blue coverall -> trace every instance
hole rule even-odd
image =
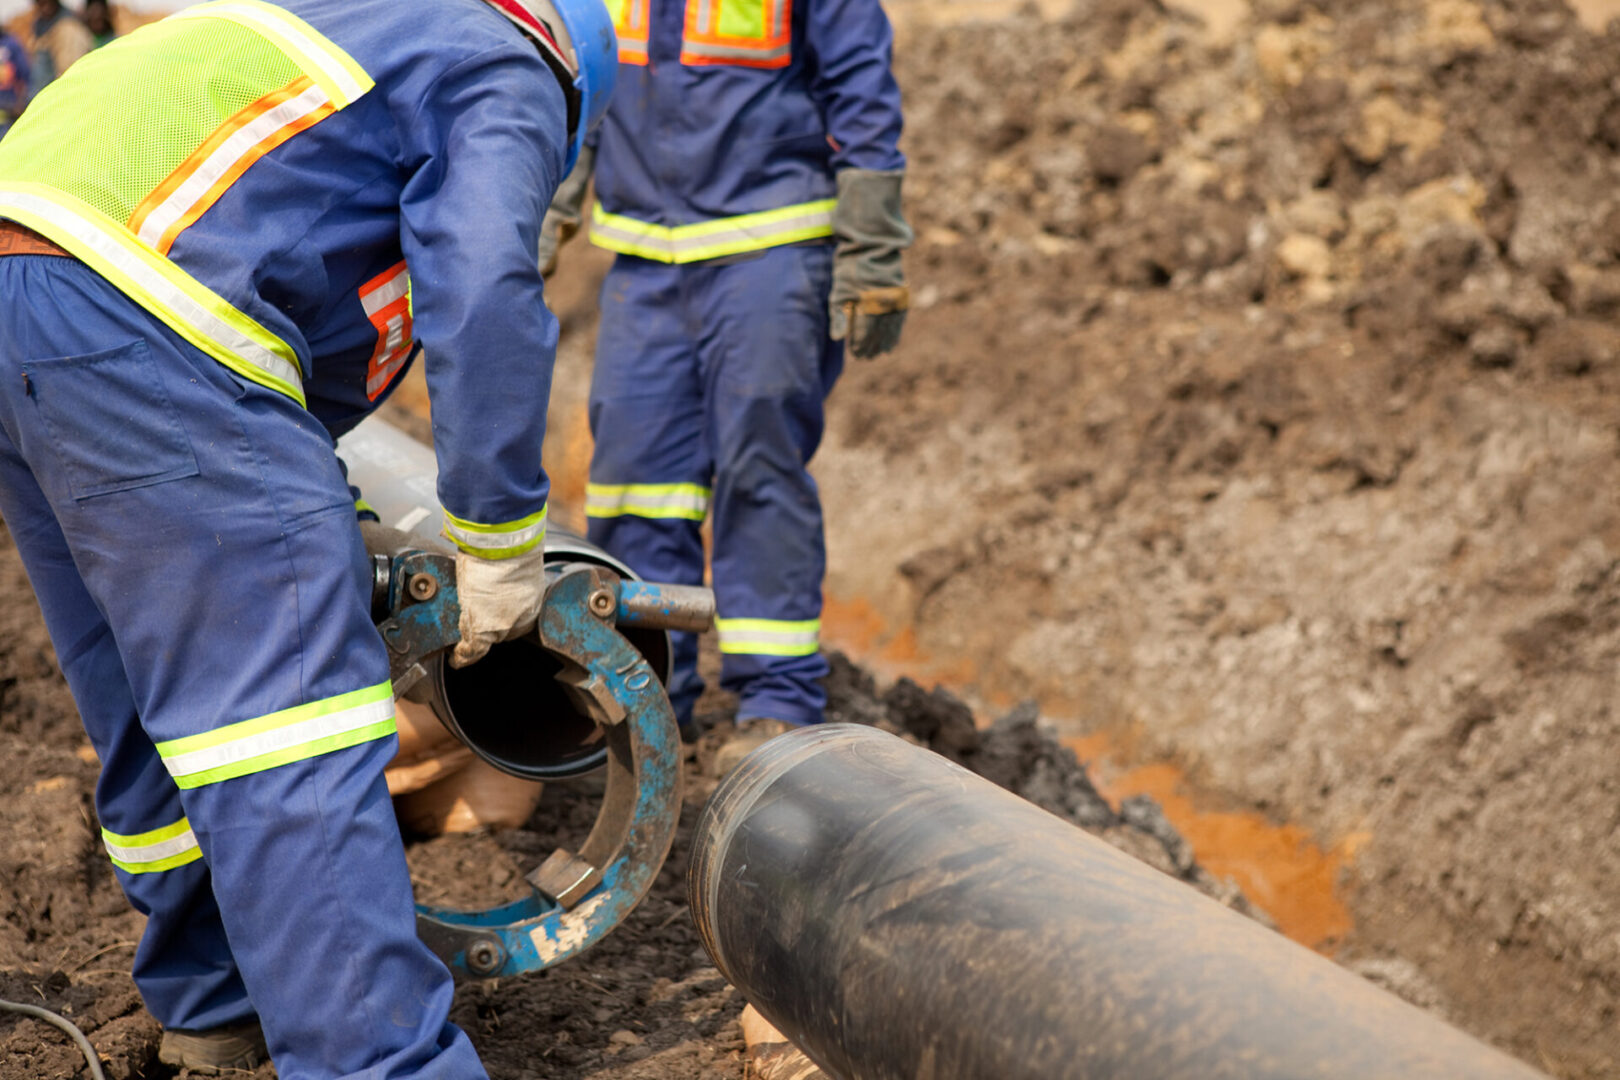
[[[824,402],[843,366],[843,346],[827,337],[832,270],[832,207],[839,169],[901,170],[899,91],[891,72],[892,30],[877,0],[613,0],[620,41],[619,85],[598,137],[592,241],[620,253],[604,284],[589,417],[595,440],[587,507],[589,537],[648,578],[696,584],[704,580],[703,519],[713,513],[712,578],[717,597],[723,687],[739,695],[739,720],[761,717],[808,725],[823,719],[825,662],[818,649],[825,553],[819,494],[807,467],[824,431]],[[675,634],[675,665],[669,693],[684,726],[702,689],[693,637]],[[704,39],[704,26],[729,34]],[[737,28],[764,28],[751,39]]]
[[[446,1019],[453,991],[448,971],[416,938],[407,865],[382,773],[396,750],[387,653],[369,617],[369,568],[333,439],[373,409],[402,372],[412,333],[425,346],[443,502],[454,520],[492,525],[533,519],[548,495],[539,453],[558,327],[544,305],[534,254],[543,210],[563,171],[567,139],[564,94],[530,42],[480,0],[286,0],[268,16],[295,15],[349,56],[376,85],[263,154],[172,241],[169,262],[294,350],[307,403],[226,366],[86,263],[90,249],[33,211],[8,154],[35,123],[43,136],[92,144],[167,107],[141,98],[140,86],[108,87],[89,116],[52,112],[51,96],[112,69],[161,36],[142,30],[95,52],[40,97],[0,148],[0,219],[19,220],[82,256],[5,255],[0,264],[0,507],[38,595],[60,662],[102,766],[95,802],[121,887],[149,920],[135,960],[135,980],[152,1014],[168,1029],[205,1030],[258,1015],[282,1078],[471,1078],[485,1075],[466,1036]],[[129,166],[112,140],[100,163],[109,172]],[[408,264],[412,300],[404,300],[400,263]]]

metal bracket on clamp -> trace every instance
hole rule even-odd
[[[427,673],[423,662],[433,654],[459,642],[459,606],[453,556],[425,551],[412,551],[393,558],[389,567],[387,587],[387,618],[377,626],[388,649],[391,677],[396,696],[408,693]]]

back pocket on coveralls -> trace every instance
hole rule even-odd
[[[192,446],[161,380],[159,368],[144,340],[83,356],[25,362],[23,369],[32,397],[75,499],[87,498],[197,475],[200,471]]]

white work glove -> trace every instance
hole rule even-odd
[[[456,557],[456,579],[460,608],[459,628],[461,639],[452,652],[450,662],[453,667],[464,667],[481,659],[493,644],[518,638],[534,630],[542,607],[546,589],[543,548],[539,545],[530,552],[502,559],[485,559],[460,550]]]

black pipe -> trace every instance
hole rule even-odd
[[[1126,1080],[1358,1080],[1454,1077],[1481,1080],[1537,1077],[1538,1073],[937,755],[869,727],[831,725],[782,735],[751,754],[715,791],[698,824],[689,877],[691,906],[704,944],[719,970],[776,1026],[838,1080]]]

